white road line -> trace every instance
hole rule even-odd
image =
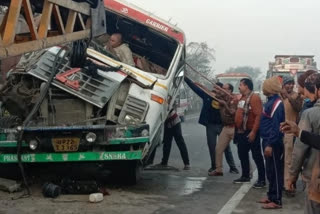
[[[231,214],[234,210],[251,188],[253,184],[249,183],[251,184],[242,184],[242,185],[239,189],[230,199],[222,208],[217,214]],[[257,170],[255,170],[253,174],[252,181],[256,181],[258,176]],[[235,183],[234,185],[236,185]]]
[[[199,115],[197,116],[186,117],[185,121],[186,119],[186,121],[189,120],[199,118]]]

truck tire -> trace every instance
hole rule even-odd
[[[123,161],[123,162],[117,165],[117,167],[112,170],[112,181],[116,183],[119,183],[125,185],[133,185],[137,184],[141,177],[142,165],[140,162],[141,161]]]
[[[125,179],[125,184],[130,185],[136,185],[139,181],[141,179],[142,167],[142,163],[141,165],[140,161],[129,161],[127,167],[125,168],[127,168],[125,172],[125,176],[126,180]]]

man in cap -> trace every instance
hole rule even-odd
[[[280,123],[284,122],[285,119],[284,114],[284,106],[279,94],[281,91],[281,84],[278,77],[274,76],[264,81],[263,86],[263,94],[267,97],[267,101],[264,105],[264,108],[261,116],[260,129],[260,134],[262,141],[266,165],[266,172],[269,183],[269,189],[267,195],[268,197],[260,200],[259,202],[264,204],[261,208],[268,209],[278,209],[282,207],[282,197],[283,175],[283,135],[280,131]]]
[[[304,99],[303,104],[302,110],[300,112],[299,117],[301,116],[303,111],[309,108],[313,107],[314,103],[315,105],[316,100],[311,101],[311,99],[307,97],[304,93],[305,83],[305,81],[310,75],[315,74],[318,72],[313,70],[309,70],[303,73],[303,74],[299,76],[298,81],[298,93],[301,94]]]
[[[286,121],[292,121],[296,122],[298,118],[299,112],[301,111],[303,99],[302,99],[301,95],[294,91],[293,90],[295,82],[294,81],[293,77],[289,76],[284,76],[283,78],[281,95],[283,102],[285,110],[285,117]],[[289,168],[291,163],[293,147],[293,143],[294,139],[293,135],[289,134],[285,134],[284,139],[284,151],[285,155],[284,170],[284,186],[286,194],[290,196],[294,196],[294,192],[290,191],[290,187],[288,186],[290,174],[289,176]]]
[[[313,186],[313,178],[312,171],[315,164],[317,160],[318,151],[309,145],[302,143],[303,137],[302,139],[300,135],[295,141],[295,145],[292,154],[292,163],[289,170],[290,176],[290,181],[289,186],[294,190],[294,184],[297,180],[300,173],[302,177],[302,181],[306,184],[308,191],[319,191],[319,177],[316,177],[318,182],[317,187]],[[312,74],[305,80],[304,85],[304,95],[312,101],[316,103],[312,107],[307,109],[302,113],[300,122],[299,123],[299,129],[316,134],[320,134],[320,116],[319,112],[320,106],[320,74]],[[311,194],[306,193],[305,213],[319,213],[320,207],[320,196],[314,201]],[[282,124],[282,130],[286,130]],[[319,172],[319,168],[317,171]]]

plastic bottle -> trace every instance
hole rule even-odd
[[[92,203],[97,203],[103,201],[103,194],[101,193],[93,193],[89,195],[89,201]]]

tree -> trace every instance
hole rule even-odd
[[[257,67],[245,66],[240,66],[236,67],[232,67],[226,70],[225,73],[243,73],[247,74],[252,78],[254,85],[254,90],[260,90],[261,84],[262,84],[263,76],[261,69]]]
[[[209,47],[206,42],[196,43],[198,42],[191,42],[187,45],[186,50],[187,51],[186,62],[189,64],[195,69],[202,74],[209,77],[212,70],[212,65],[215,60],[215,51],[214,49]],[[202,78],[194,72],[190,71],[190,67],[189,69],[187,65],[187,75],[194,80],[198,80]]]
[[[212,79],[214,79],[209,76],[213,74],[212,70],[212,66],[215,60],[215,51],[214,49],[209,47],[206,42],[196,43],[198,42],[191,42],[187,45],[186,50],[186,62],[190,65],[197,71],[203,75]],[[192,79],[194,81],[199,82],[211,89],[212,88],[212,84],[200,75],[195,72],[191,70],[189,66],[186,66],[185,75]],[[201,103],[201,99],[195,94],[192,91],[189,87],[186,87],[187,92],[188,96],[191,100],[192,106],[197,106],[199,107]]]

